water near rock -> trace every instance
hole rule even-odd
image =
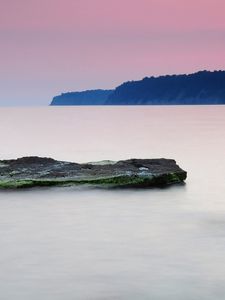
[[[178,166],[175,160],[169,159],[135,159],[123,160],[116,162],[106,160],[101,162],[81,164],[69,162],[58,161],[51,158],[31,157],[24,157],[17,159],[0,161],[0,188],[21,188],[39,186],[85,185],[86,184],[105,187],[154,187],[183,182],[188,174]]]
[[[143,158],[175,158],[178,164],[189,172],[185,185],[174,185],[170,188],[138,189],[98,189],[78,187],[0,190],[0,247],[1,251],[0,282],[0,300],[7,300],[146,300],[224,300],[225,290],[225,269],[224,262],[225,240],[225,161],[224,157],[225,147],[224,131],[225,127],[225,106],[150,106],[58,107],[0,108],[1,145],[0,150],[0,160],[6,160],[29,156],[52,157],[60,161],[68,161],[81,163],[111,159],[116,162],[130,157]]]

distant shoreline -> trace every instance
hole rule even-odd
[[[142,80],[125,82],[113,90],[90,90],[78,92],[68,92],[54,97],[50,105],[55,106],[67,106],[104,105],[157,105],[218,105],[225,104],[225,71],[216,71],[212,72],[208,71],[201,71],[199,72],[187,75],[168,75],[156,77],[146,77]]]

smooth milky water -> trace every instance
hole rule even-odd
[[[225,158],[225,106],[177,106],[162,107],[57,107],[35,108],[0,108],[0,130],[1,136],[0,155],[1,159],[32,155],[47,156],[62,160],[81,162],[106,159],[147,158],[175,158],[180,166],[189,172],[185,186],[174,186],[167,189],[135,190],[105,190],[77,188],[57,188],[33,189],[22,191],[0,191],[0,300],[118,300],[122,299],[137,300],[219,300],[224,299],[225,291]]]

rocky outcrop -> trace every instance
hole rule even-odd
[[[79,164],[70,162],[58,161],[50,158],[30,157],[24,157],[13,160],[0,160],[0,188],[5,189],[23,188],[39,186],[59,186],[82,185],[88,185],[102,187],[106,188],[115,187],[127,188],[132,187],[138,188],[155,187],[159,187],[177,183],[181,183],[187,178],[187,173],[177,165],[175,160],[169,159],[133,159],[117,161],[104,161],[100,162]]]

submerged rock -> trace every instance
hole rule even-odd
[[[40,186],[53,186],[88,185],[103,187],[107,188],[112,187],[123,187],[127,188],[132,187],[138,188],[153,187],[158,187],[177,183],[181,183],[187,178],[187,173],[177,165],[175,160],[169,159],[133,159],[117,161],[107,161],[85,163],[81,164],[69,162],[58,161],[51,158],[31,157],[23,157],[18,159],[8,160],[0,160],[0,188],[22,188]]]

